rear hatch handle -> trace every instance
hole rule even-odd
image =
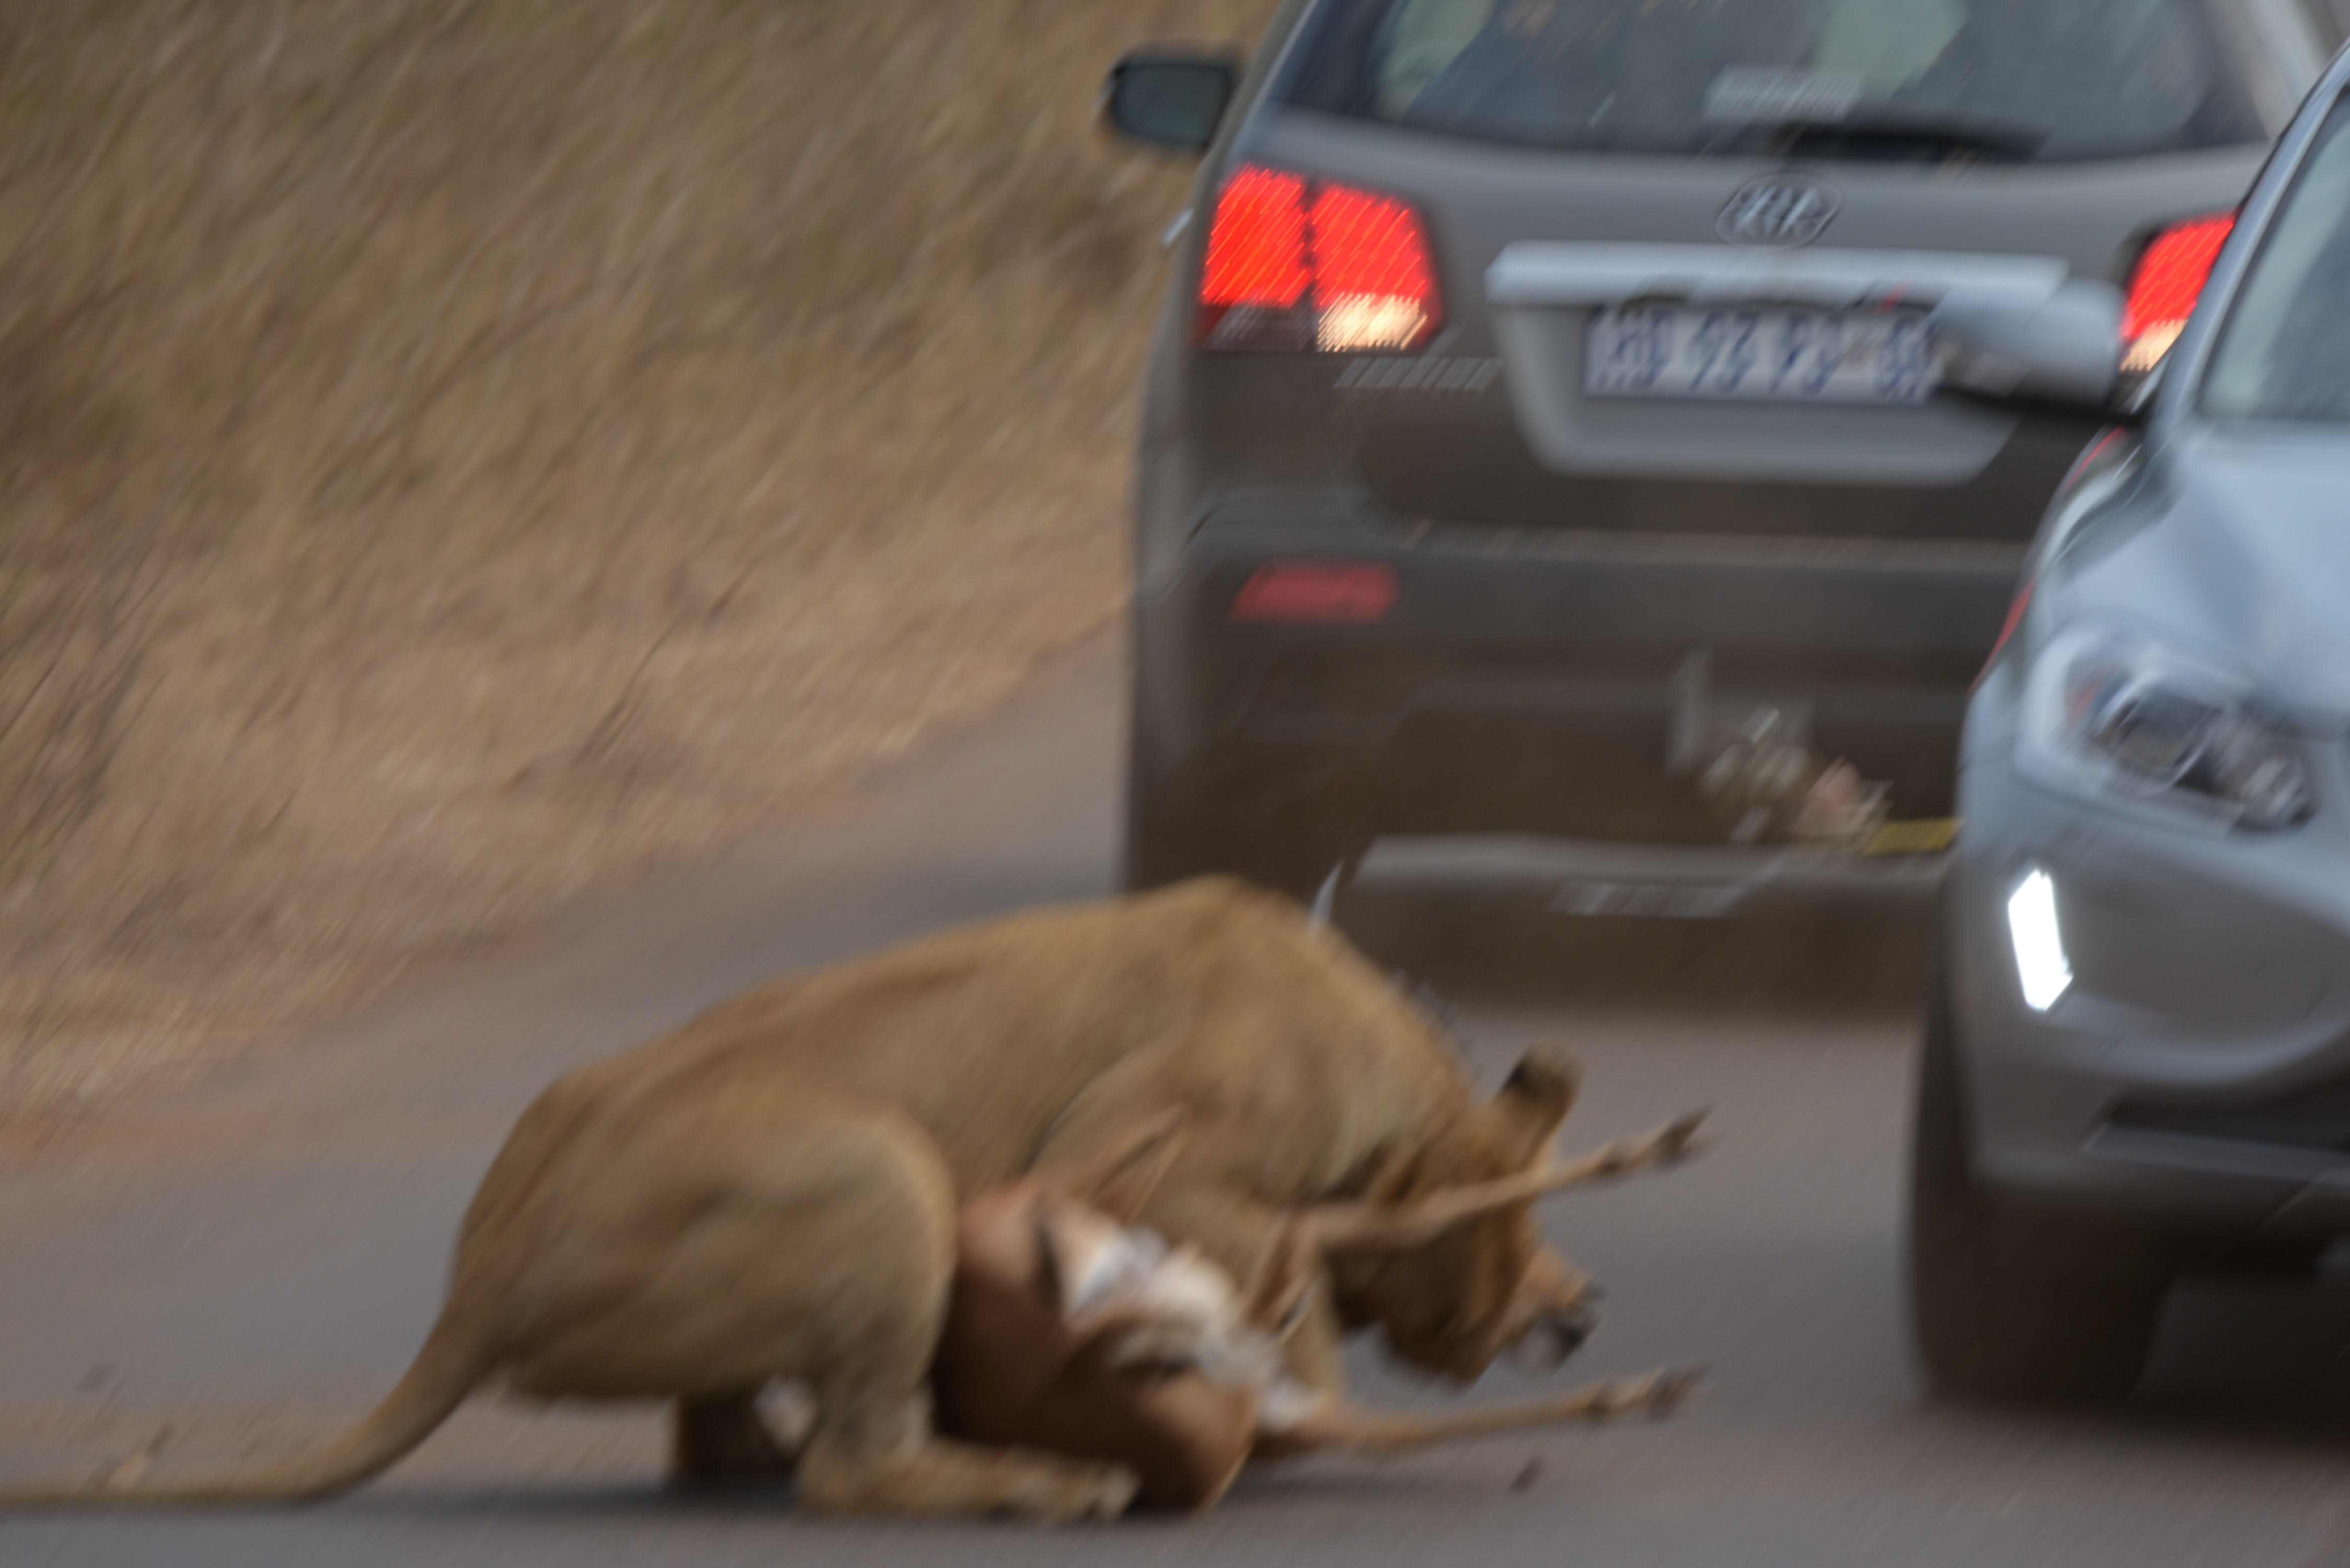
[[[1716,245],[1527,241],[1505,246],[1485,275],[1488,302],[1500,307],[1610,306],[1638,301],[1681,301],[1702,306],[1773,303],[1839,309],[1898,303],[1930,307],[1959,298],[2026,311],[2046,302],[2068,280],[2070,263],[2057,256],[1833,248],[1768,252]]]

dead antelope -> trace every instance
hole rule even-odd
[[[1680,1371],[1607,1382],[1555,1397],[1433,1417],[1378,1412],[1294,1379],[1284,1367],[1282,1343],[1332,1257],[1416,1250],[1468,1220],[1556,1192],[1684,1160],[1698,1147],[1696,1116],[1574,1162],[1394,1204],[1340,1202],[1305,1207],[1289,1216],[1277,1245],[1244,1287],[1191,1247],[1169,1247],[1133,1220],[1174,1156],[1182,1117],[1169,1115],[1141,1128],[1103,1156],[1075,1170],[1031,1179],[978,1195],[960,1210],[952,1299],[932,1380],[941,1430],[955,1438],[1125,1464],[1136,1473],[1144,1505],[1200,1510],[1222,1496],[1248,1459],[1327,1450],[1394,1452],[1471,1436],[1670,1410],[1689,1394],[1696,1375]]]

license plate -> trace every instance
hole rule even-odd
[[[1586,338],[1585,393],[1592,398],[1664,398],[1820,403],[1917,405],[1931,397],[1937,382],[1932,329],[1921,313],[1887,311],[1852,313],[1779,307],[1701,308],[1673,305],[1612,307],[1593,317]]]

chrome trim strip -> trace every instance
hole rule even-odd
[[[1830,247],[1764,251],[1724,245],[1614,244],[1524,241],[1505,246],[1486,274],[1487,300],[1502,306],[1610,306],[1645,298],[1681,300],[1699,305],[1772,302],[1842,308],[1898,299],[1931,306],[1959,294],[2031,308],[2045,302],[2070,275],[2070,263],[2055,256],[1862,250]]]

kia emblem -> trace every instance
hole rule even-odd
[[[1720,238],[1735,244],[1767,247],[1790,247],[1808,244],[1817,239],[1840,209],[1841,200],[1835,189],[1821,181],[1804,176],[1778,175],[1752,182],[1736,192],[1722,212],[1715,226]]]

